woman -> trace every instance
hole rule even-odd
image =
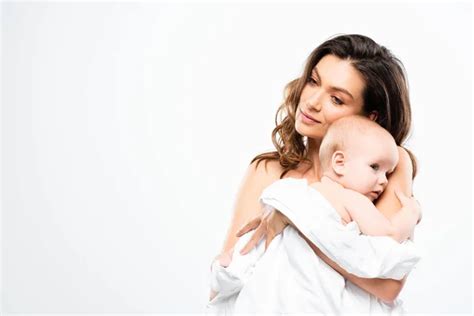
[[[410,132],[411,114],[407,83],[402,64],[386,49],[367,37],[359,35],[343,35],[328,40],[315,49],[308,59],[302,76],[287,85],[285,100],[276,113],[281,119],[271,135],[277,151],[258,155],[252,160],[237,196],[233,218],[219,260],[224,265],[231,259],[229,255],[239,236],[256,228],[252,237],[242,251],[244,255],[266,234],[266,245],[290,223],[287,218],[277,211],[264,214],[259,202],[259,197],[263,190],[275,181],[284,177],[305,178],[310,184],[321,179],[318,154],[321,140],[327,128],[332,122],[341,117],[354,114],[364,115],[375,121],[391,133],[400,147]],[[399,147],[400,160],[395,170],[388,179],[387,188],[375,204],[378,210],[388,217],[394,214],[401,206],[393,191],[398,190],[412,197],[412,179],[416,173],[416,166],[414,158],[408,150]],[[365,279],[349,274],[332,261],[306,239],[316,254],[338,272],[351,282],[383,301],[391,302],[397,297],[403,286],[405,280],[377,279]],[[418,208],[417,202],[412,198],[410,207]]]

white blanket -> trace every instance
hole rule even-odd
[[[403,311],[400,299],[391,304],[385,303],[346,280],[318,257],[293,227],[286,227],[282,233],[276,236],[265,252],[264,239],[249,253],[243,257],[239,252],[251,237],[252,232],[246,234],[240,238],[235,247],[231,264],[226,268],[219,265],[217,261],[212,264],[211,288],[219,294],[208,303],[208,313],[227,314],[247,312],[284,313],[306,312],[326,314],[363,313],[401,314]],[[323,252],[345,270],[360,277],[401,279],[411,270],[420,259],[412,242],[408,241],[401,244],[388,237],[374,237],[361,235],[356,223],[352,222],[344,226],[338,213],[320,193],[308,185],[306,179],[295,179],[287,178],[274,183],[262,192],[261,200],[268,209],[276,208],[287,216],[304,235],[309,239]]]

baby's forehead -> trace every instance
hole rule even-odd
[[[369,137],[363,137],[356,140],[351,141],[346,143],[346,149],[355,154],[365,156],[372,160],[381,162],[385,162],[388,164],[396,164],[398,159],[398,152],[397,147],[394,141],[389,138]]]
[[[375,154],[370,158],[376,162],[385,163],[388,165],[396,164],[396,160],[393,154],[392,154],[388,152],[385,152],[380,154]]]
[[[364,132],[358,131],[354,131],[351,135],[346,133],[346,137],[350,137],[352,139],[360,140],[366,144],[370,144],[373,147],[378,147],[382,146],[385,147],[389,147],[396,146],[395,142],[392,136],[385,130],[378,126],[376,127],[370,127],[363,131]]]

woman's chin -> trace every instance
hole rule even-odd
[[[323,131],[319,128],[312,127],[306,126],[304,123],[296,121],[295,126],[295,130],[302,136],[307,137],[313,139],[317,139],[321,140],[324,135],[325,131]]]

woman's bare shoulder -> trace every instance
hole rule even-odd
[[[397,165],[394,171],[389,175],[387,188],[389,191],[393,191],[393,189],[400,189],[407,194],[409,193],[404,191],[408,190],[407,189],[411,190],[412,180],[412,176],[411,178],[413,167],[410,157],[408,153],[404,148],[399,146],[398,148],[399,156],[399,160]]]
[[[411,187],[413,168],[413,166],[411,158],[407,151],[402,147],[398,145],[399,161],[395,170],[390,178],[388,179],[390,183],[402,181]]]
[[[399,165],[400,165],[407,168],[412,168],[412,163],[411,158],[409,154],[406,149],[400,146],[398,146],[399,160],[398,166]]]
[[[413,166],[408,152],[403,147],[398,147],[399,157],[399,161],[393,173],[388,176],[388,183],[384,191],[375,204],[378,210],[383,213],[386,217],[390,218],[394,214],[400,209],[401,205],[395,194],[395,191],[403,192],[406,196],[412,196],[412,174]]]
[[[265,161],[261,161],[259,162],[255,161],[250,164],[247,170],[246,178],[251,181],[258,185],[259,184],[266,186],[270,184],[279,179],[282,172],[283,172],[283,168],[277,160],[267,160]]]
[[[265,188],[274,182],[279,179],[282,169],[278,161],[267,160],[259,163],[255,161],[250,164],[247,168],[247,170],[237,194],[235,202],[233,216],[222,251],[227,251],[233,247],[237,241],[236,232],[246,223],[257,216],[260,216],[263,208],[259,200],[261,194]]]

